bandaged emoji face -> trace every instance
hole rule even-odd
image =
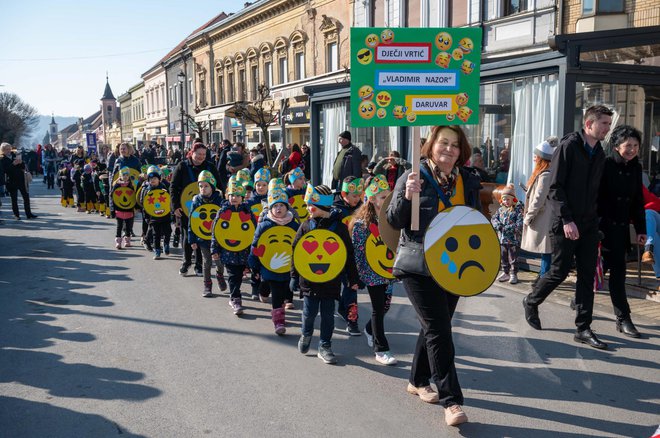
[[[373,97],[373,89],[374,88],[369,85],[365,85],[361,87],[360,87],[358,91],[358,97],[362,100],[371,100]]]
[[[392,271],[395,257],[393,252],[385,244],[380,236],[380,232],[377,225],[373,223],[369,226],[370,235],[369,233],[365,243],[365,257],[368,264],[374,272],[384,278],[393,279]]]
[[[190,227],[193,233],[199,238],[206,241],[210,241],[212,236],[213,231],[212,226],[219,209],[219,207],[215,204],[202,204],[193,211],[190,216]]]
[[[358,108],[358,112],[361,117],[365,119],[371,119],[375,115],[376,109],[375,104],[371,101],[363,101],[359,104]]]
[[[146,214],[152,217],[162,218],[171,213],[171,199],[169,193],[162,189],[151,189],[145,196],[143,200],[143,208]]]
[[[235,212],[228,209],[219,215],[214,228],[214,236],[219,245],[224,249],[231,252],[239,252],[250,247],[255,231],[255,227],[252,218],[252,214],[243,211]]]
[[[133,208],[135,206],[136,202],[135,192],[132,187],[117,187],[113,192],[112,196],[114,205],[120,208],[125,210]]]
[[[273,226],[263,233],[258,240],[257,246],[252,248],[252,253],[259,258],[261,263],[267,270],[277,273],[289,273],[293,251],[292,245],[295,235],[295,231],[291,228],[287,226]]]
[[[465,206],[455,206],[442,211],[434,219],[428,227],[424,240],[425,261],[431,274],[438,285],[452,294],[463,296],[477,295],[490,287],[494,281],[499,269],[500,261],[499,241],[495,232],[490,223],[480,212]]]
[[[448,68],[451,58],[451,56],[446,52],[441,52],[436,56],[435,61],[436,65],[437,65],[442,68]]]
[[[190,210],[192,206],[192,201],[195,195],[199,193],[198,183],[195,181],[187,185],[183,190],[180,197],[180,202],[183,213],[187,216],[189,216]]]
[[[378,45],[379,41],[379,37],[375,34],[369,34],[365,39],[365,43],[368,47],[373,48],[374,48]]]
[[[435,43],[437,48],[442,51],[446,51],[447,50],[451,47],[452,43],[452,38],[450,34],[446,32],[441,32],[436,36]]]
[[[293,257],[295,267],[298,273],[304,278],[311,282],[320,283],[326,282],[335,279],[343,270],[347,260],[347,251],[343,241],[336,233],[325,229],[316,229],[304,235],[298,242],[294,250]]]
[[[289,198],[289,205],[294,209],[295,209],[299,216],[301,222],[306,219],[308,215],[307,206],[304,200],[304,195],[300,194]]]

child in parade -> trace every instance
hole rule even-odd
[[[496,279],[502,283],[508,281],[513,284],[518,283],[517,273],[518,269],[517,257],[521,241],[523,225],[524,213],[522,204],[516,198],[513,186],[508,185],[504,188],[501,195],[500,207],[492,217],[491,221],[493,228],[497,231],[500,242],[501,254],[502,274]]]
[[[274,188],[268,195],[268,211],[256,229],[248,260],[253,273],[262,283],[266,284],[272,295],[272,319],[276,334],[281,335],[285,334],[285,301],[290,295],[289,285],[290,281],[290,263],[292,255],[292,249],[293,237],[299,226],[292,213],[288,208],[288,197],[285,191],[280,188]],[[266,241],[259,245],[259,241],[262,236],[268,236]],[[274,227],[286,227],[287,229],[279,230]]]
[[[216,188],[217,183],[215,177],[208,171],[201,171],[198,177],[199,194],[194,197],[192,203],[189,223],[188,234],[189,241],[194,251],[199,247],[201,251],[203,260],[203,276],[204,282],[203,297],[212,297],[212,283],[211,274],[212,266],[215,265],[216,269],[216,277],[221,291],[226,291],[227,285],[223,276],[223,266],[220,260],[213,260],[211,254],[211,242],[213,231],[213,225],[214,221],[217,216],[217,211],[214,212],[202,206],[217,206],[219,210],[223,203],[222,194]]]
[[[107,172],[107,166],[103,163],[98,163],[95,168],[93,174],[93,179],[94,189],[96,194],[97,200],[96,211],[102,216],[106,215],[107,201],[107,194],[105,190],[105,184],[107,184],[108,173]]]
[[[110,202],[111,214],[116,219],[117,225],[116,229],[115,248],[121,250],[122,240],[122,230],[124,235],[123,239],[125,246],[130,246],[130,238],[132,231],[134,216],[135,194],[135,188],[130,178],[130,169],[126,167],[119,168],[119,176],[114,184],[113,184],[109,198]]]
[[[85,200],[84,193],[82,185],[82,177],[84,162],[84,160],[78,160],[74,162],[74,165],[71,171],[71,179],[74,185],[76,193],[76,204],[78,212],[84,212]]]
[[[74,203],[73,191],[74,189],[74,184],[70,176],[72,167],[70,162],[66,161],[62,163],[62,167],[58,174],[58,185],[60,186],[62,194],[61,197],[61,203],[63,207],[73,207]]]
[[[314,329],[314,322],[320,307],[321,318],[319,347],[317,355],[325,364],[335,364],[337,360],[331,348],[332,333],[334,329],[334,301],[339,298],[341,285],[341,273],[336,277],[328,281],[320,282],[313,282],[301,276],[294,262],[291,267],[291,283],[298,282],[303,296],[302,333],[298,343],[299,353],[306,354],[309,349]],[[307,188],[304,200],[307,206],[309,216],[300,226],[296,234],[293,244],[294,249],[299,240],[304,239],[301,245],[311,241],[311,247],[321,248],[319,241],[313,241],[314,236],[304,237],[315,230],[328,230],[334,233],[341,239],[346,250],[346,260],[334,260],[335,263],[343,263],[342,271],[346,272],[353,291],[358,289],[358,276],[356,267],[354,263],[354,251],[346,226],[341,220],[340,210],[332,209],[333,197],[331,190],[325,184],[314,187],[310,184]],[[324,257],[320,252],[317,256]]]
[[[263,204],[268,202],[268,186],[271,175],[269,169],[265,168],[261,168],[254,173],[254,192],[250,203],[255,219],[259,220],[259,216],[263,210]]]
[[[141,222],[141,243],[147,251],[154,252],[153,245],[154,236],[153,235],[153,228],[149,227],[148,215],[144,211],[144,207],[142,203],[142,195],[148,191],[150,187],[150,184],[147,175],[153,172],[160,172],[157,166],[153,165],[143,165],[141,168],[141,172],[139,176],[139,180],[138,187],[141,187],[138,194],[137,192],[138,200],[138,204],[137,208],[140,210],[142,219]]]
[[[366,285],[372,305],[372,315],[364,330],[369,346],[374,348],[376,361],[384,365],[394,365],[398,362],[391,353],[384,329],[384,316],[389,309],[391,301],[393,279],[384,277],[375,271],[373,265],[381,262],[375,256],[384,256],[388,261],[393,261],[394,256],[381,239],[378,227],[378,217],[384,201],[390,193],[388,181],[384,175],[376,175],[367,181],[367,186],[365,192],[367,200],[355,213],[349,226],[355,254],[355,260],[360,279]],[[384,270],[381,266],[375,268],[380,272]]]
[[[214,231],[218,225],[225,232],[213,233],[211,244],[211,252],[213,260],[221,260],[227,271],[230,294],[229,304],[235,315],[241,315],[244,311],[242,304],[240,288],[244,272],[246,268],[250,242],[254,231],[255,221],[248,205],[244,202],[245,188],[235,175],[228,180],[226,195],[228,202],[224,202],[217,215],[213,227]]]
[[[159,169],[155,166],[150,166],[149,172],[140,194],[140,202],[143,206],[143,215],[149,225],[148,234],[153,235],[154,260],[159,260],[164,249],[165,255],[170,255],[170,250],[169,246],[171,231],[171,216],[169,212],[163,216],[153,214],[149,214],[147,208],[145,208],[145,202],[149,202],[148,196],[151,191],[162,190],[169,194],[169,185],[162,181],[162,176]],[[170,203],[169,198],[166,202]],[[147,242],[148,236],[145,240]]]
[[[94,187],[93,176],[93,166],[90,164],[85,164],[83,168],[83,173],[81,177],[82,188],[84,193],[84,197],[85,201],[83,205],[87,214],[91,214],[95,209],[95,204],[97,200],[96,194]]]
[[[364,179],[354,176],[350,176],[345,178],[342,182],[340,197],[334,202],[333,207],[341,211],[343,222],[348,225],[354,212],[362,205],[362,200],[364,196]],[[352,336],[360,336],[361,333],[358,326],[358,315],[357,292],[351,289],[345,276],[342,280],[343,287],[340,298],[338,302],[338,308],[337,312],[347,323],[346,332]]]

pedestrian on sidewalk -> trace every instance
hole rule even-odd
[[[211,271],[214,264],[216,268],[216,278],[221,291],[228,289],[223,274],[224,268],[220,260],[213,260],[211,254],[211,243],[214,221],[223,202],[222,193],[216,189],[217,181],[210,171],[201,171],[198,177],[199,194],[193,198],[191,209],[191,217],[187,232],[189,241],[193,250],[200,249],[203,260],[203,297],[212,297],[212,286]]]
[[[573,340],[600,349],[606,349],[607,345],[598,339],[591,329],[594,297],[593,284],[596,268],[599,238],[597,201],[605,162],[605,156],[601,143],[610,131],[613,111],[602,105],[590,106],[585,112],[582,129],[567,135],[562,139],[552,159],[549,197],[555,205],[555,216],[552,227],[552,242],[553,252],[551,266],[549,272],[539,280],[523,301],[525,318],[531,327],[537,330],[542,330],[538,307],[566,278],[575,259],[577,273],[576,292],[576,331]]]
[[[527,189],[524,213],[521,249],[533,253],[541,253],[541,264],[539,274],[533,281],[533,286],[550,268],[552,248],[551,239],[549,235],[554,217],[553,204],[548,198],[550,187],[550,169],[552,157],[558,143],[558,138],[553,136],[536,146],[533,153],[534,169],[527,183]]]
[[[0,145],[0,166],[5,176],[6,187],[10,194],[13,214],[16,220],[20,219],[18,204],[18,192],[20,192],[23,199],[25,214],[28,219],[38,218],[32,213],[31,208],[29,195],[27,190],[25,177],[26,169],[25,165],[20,156],[16,156],[12,151],[12,145],[5,142]]]
[[[379,174],[367,180],[365,189],[366,201],[354,214],[349,225],[349,229],[354,249],[355,260],[360,280],[366,286],[372,306],[371,317],[363,329],[367,339],[368,346],[372,348],[377,362],[384,365],[397,365],[397,360],[391,353],[384,329],[384,317],[390,307],[392,297],[393,279],[390,271],[387,278],[382,275],[389,273],[383,266],[382,261],[393,261],[394,255],[383,243],[378,226],[378,218],[384,201],[390,193],[389,184],[385,175]]]
[[[626,258],[630,243],[630,223],[633,222],[637,235],[637,244],[644,245],[647,240],[644,205],[642,190],[642,166],[638,159],[638,155],[642,136],[638,130],[628,125],[620,125],[612,132],[610,140],[611,155],[606,159],[599,192],[598,205],[600,219],[600,229],[603,233],[602,250],[605,271],[609,270],[609,291],[616,318],[616,329],[628,337],[639,338],[640,334],[632,322],[625,288],[626,270]]]
[[[517,260],[522,233],[524,212],[522,204],[517,200],[514,189],[512,185],[508,185],[502,191],[500,198],[501,205],[491,219],[492,226],[497,232],[500,243],[502,274],[496,279],[500,282],[504,282],[508,281],[511,284],[518,284],[518,279],[517,275],[518,269],[518,264]]]

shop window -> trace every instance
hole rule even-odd
[[[582,14],[585,15],[603,14],[612,13],[624,13],[624,0],[582,0]]]
[[[281,130],[277,129],[278,130],[273,130],[269,131],[270,137],[270,144],[274,143],[278,144],[281,143],[282,139],[281,134]]]

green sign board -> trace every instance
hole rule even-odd
[[[478,124],[481,46],[482,32],[481,28],[351,28],[351,126],[357,127]]]

